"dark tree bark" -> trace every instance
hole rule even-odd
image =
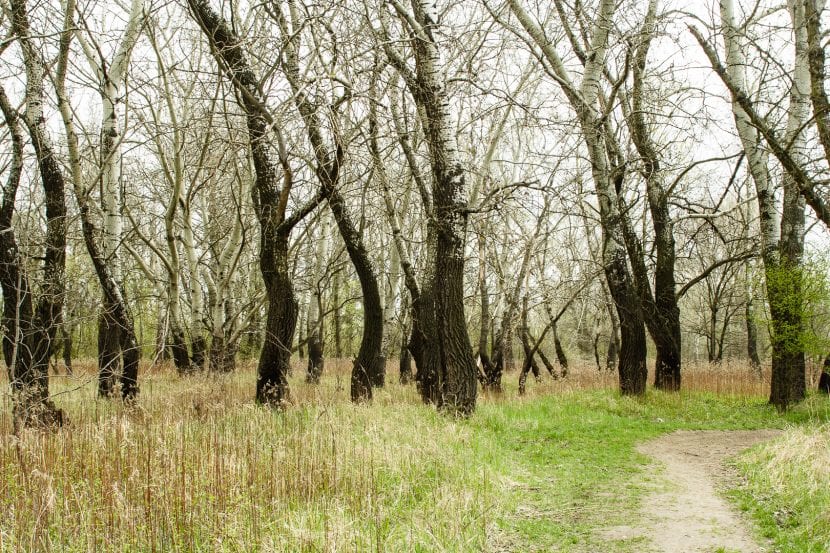
[[[316,175],[321,187],[321,194],[327,201],[358,277],[363,297],[363,330],[360,348],[354,363],[351,378],[351,399],[356,402],[365,401],[372,399],[372,386],[383,386],[385,366],[382,348],[383,326],[383,309],[376,274],[363,241],[362,236],[347,210],[346,202],[339,189],[340,173],[344,155],[343,146],[337,131],[333,131],[334,137],[334,148],[329,148],[324,141],[318,116],[319,107],[306,95],[300,79],[299,57],[300,39],[299,22],[286,20],[279,6],[275,5],[273,13],[283,34],[283,48],[282,67],[294,93],[295,104],[303,119],[309,141],[313,149],[316,162]]]
[[[62,355],[67,374],[72,374],[72,363],[73,341],[73,334],[70,328],[69,330],[66,324],[64,324],[61,329]]]
[[[190,358],[185,338],[184,332],[178,324],[170,324],[169,337],[170,341],[169,346],[170,355],[179,374],[186,375],[192,373],[192,366],[190,362]]]
[[[263,230],[260,247],[260,267],[266,287],[268,306],[264,340],[257,371],[256,401],[260,403],[275,407],[281,406],[289,400],[289,388],[287,379],[290,368],[291,345],[297,321],[298,311],[298,304],[294,294],[288,266],[288,233],[268,233],[266,229],[273,228],[273,224],[265,214],[263,209],[265,204],[260,198],[261,204],[259,210]]]
[[[823,394],[830,395],[830,357],[826,357],[824,361],[822,370],[819,377],[818,386],[818,391]]]
[[[199,371],[204,370],[208,351],[207,342],[204,336],[200,335],[195,335],[191,341],[191,349],[192,353],[191,358],[191,363],[194,370]],[[192,332],[197,332],[197,329],[193,329]]]
[[[562,376],[566,376],[568,371],[568,360],[558,335],[556,323],[552,323],[552,332],[556,357],[561,368]]]
[[[424,397],[428,402],[436,398],[439,408],[454,415],[466,416],[474,412],[477,390],[477,373],[464,313],[464,292],[463,288],[465,244],[467,222],[466,199],[466,177],[459,158],[440,46],[437,39],[439,17],[435,4],[426,0],[412,2],[413,16],[418,28],[409,29],[418,36],[411,44],[416,62],[414,72],[389,41],[384,41],[383,47],[390,62],[402,76],[425,118],[424,125],[433,179],[431,222],[434,226],[436,241],[429,283],[424,288],[416,313],[423,312],[424,317],[415,316],[425,338],[423,364],[418,367]]]
[[[98,396],[104,398],[110,398],[115,392],[115,387],[118,375],[121,373],[120,328],[118,324],[112,317],[112,306],[107,305],[99,316],[98,323],[98,365],[99,369],[98,382]]]
[[[307,343],[308,349],[308,360],[306,382],[312,384],[319,384],[324,368],[324,356],[323,343],[319,325],[322,321],[316,321],[312,322],[309,318],[309,323],[316,326],[308,328],[308,339]],[[318,301],[317,297],[313,296],[311,301]]]
[[[0,86],[0,104],[12,142],[12,160],[7,181],[3,189],[3,198],[0,210],[0,283],[3,293],[3,325],[5,329],[2,340],[2,348],[12,391],[15,428],[30,426],[49,426],[62,423],[62,414],[49,399],[48,384],[48,371],[44,372],[33,364],[34,340],[43,337],[43,332],[38,330],[31,288],[22,257],[18,249],[13,222],[15,201],[23,166],[23,139],[18,124],[18,115],[9,102],[4,90]]]
[[[250,146],[255,172],[254,200],[255,209],[260,225],[260,249],[259,262],[268,301],[268,307],[264,339],[257,370],[256,399],[258,403],[280,408],[290,399],[287,377],[290,367],[291,346],[297,321],[298,309],[288,264],[289,236],[292,228],[320,202],[320,195],[287,217],[286,212],[292,181],[292,173],[278,128],[264,106],[265,102],[259,88],[260,81],[251,69],[239,38],[223,18],[214,12],[206,0],[187,0],[190,10],[212,47],[213,54],[239,93],[241,106],[245,113]],[[272,130],[278,136],[279,159],[283,174],[282,188],[277,166],[273,159],[271,135]]]
[[[43,113],[43,70],[40,58],[30,37],[28,15],[25,0],[14,0],[11,4],[12,30],[19,39],[26,67],[26,112],[24,118],[36,155],[46,208],[46,238],[42,262],[43,278],[37,303],[32,299],[32,291],[17,245],[12,224],[14,204],[22,168],[22,137],[17,123],[18,119],[4,92],[0,95],[0,104],[12,138],[13,158],[9,178],[5,187],[0,220],[3,250],[0,254],[0,275],[4,298],[4,322],[8,328],[3,340],[4,357],[9,368],[13,400],[14,428],[55,426],[63,424],[63,414],[49,398],[49,363],[61,319],[64,296],[66,237],[66,211],[63,174],[53,152]]]
[[[609,340],[606,355],[606,370],[612,371],[618,362],[619,350],[619,340],[615,332],[609,338]]]
[[[655,32],[656,2],[650,2],[641,34],[642,39],[634,51],[632,103],[628,124],[633,142],[642,161],[642,173],[646,183],[646,196],[651,216],[654,235],[655,268],[654,273],[654,293],[652,294],[642,246],[632,229],[629,220],[625,221],[626,244],[632,266],[634,282],[640,296],[647,326],[655,344],[656,352],[654,384],[656,388],[669,391],[679,391],[681,384],[681,338],[680,315],[676,291],[675,266],[675,245],[672,222],[668,205],[668,193],[662,179],[660,158],[645,117],[643,82],[647,56]]]
[[[401,328],[401,339],[399,359],[399,380],[401,385],[407,385],[412,379],[412,358],[408,348],[408,342],[406,328]]]
[[[621,336],[618,367],[620,390],[623,395],[641,395],[645,393],[647,375],[646,360],[646,336],[640,301],[631,282],[622,250],[617,252],[621,255],[616,256],[605,270],[610,290],[616,306],[620,324]]]

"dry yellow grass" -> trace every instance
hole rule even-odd
[[[280,413],[253,405],[254,364],[246,363],[231,375],[179,377],[170,367],[142,367],[140,399],[136,407],[126,408],[119,402],[96,399],[94,362],[77,363],[75,375],[55,377],[52,388],[57,404],[65,411],[69,424],[58,432],[12,434],[10,397],[4,392],[0,401],[0,551],[369,551],[479,551],[486,548],[493,520],[502,510],[499,484],[486,469],[486,457],[494,447],[468,425],[442,416],[421,403],[413,386],[399,386],[394,361],[389,364],[389,385],[377,392],[371,406],[354,406],[348,402],[350,362],[328,360],[322,385],[306,386],[299,366],[291,379],[292,407]],[[688,367],[683,387],[739,395],[763,395],[767,383],[739,367]],[[565,379],[530,382],[525,402],[539,396],[617,387],[616,374],[581,365]],[[516,402],[517,373],[505,374],[505,392],[501,397],[479,399],[482,405]]]
[[[825,424],[820,426],[788,428],[782,437],[744,456],[740,464],[749,481],[748,491],[753,499],[753,508],[758,508],[770,535],[776,536],[776,550],[823,553],[830,550],[830,443],[830,426]]]
[[[488,506],[476,496],[488,486],[474,465],[467,468],[456,457],[466,455],[457,444],[473,440],[466,429],[420,405],[413,390],[393,383],[378,394],[372,407],[349,405],[346,363],[331,363],[323,386],[306,386],[297,370],[292,382],[294,406],[281,414],[252,404],[253,368],[247,365],[232,375],[217,377],[203,375],[180,379],[168,368],[143,371],[139,406],[127,410],[117,401],[97,400],[89,363],[72,377],[61,377],[53,386],[57,404],[65,410],[70,425],[54,433],[28,432],[19,437],[11,434],[9,397],[4,395],[0,425],[0,551],[61,550],[75,551],[180,550],[291,551],[394,550],[445,543],[463,544],[480,537]]]

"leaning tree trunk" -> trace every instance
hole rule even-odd
[[[561,368],[561,372],[563,377],[567,375],[569,366],[567,357],[560,341],[555,321],[551,327],[554,344],[554,347],[557,360]]]
[[[359,280],[363,297],[363,331],[359,350],[354,362],[351,377],[351,399],[356,402],[370,400],[372,396],[372,385],[381,386],[384,380],[383,335],[383,308],[376,274],[361,235],[348,212],[345,200],[338,187],[344,155],[343,146],[338,131],[334,130],[334,151],[330,150],[324,142],[318,117],[318,107],[306,94],[300,79],[299,59],[300,35],[296,21],[291,21],[291,26],[280,10],[276,8],[275,13],[284,38],[282,63],[285,74],[294,93],[294,101],[304,121],[307,133],[317,164],[315,172],[321,187],[322,196],[326,198]]]
[[[622,168],[613,167],[608,157],[611,138],[604,124],[605,117],[600,102],[601,79],[605,68],[609,35],[616,8],[615,0],[600,0],[592,31],[581,83],[577,87],[560,56],[537,21],[530,17],[519,0],[508,0],[509,7],[529,37],[540,49],[577,115],[590,162],[592,175],[598,199],[603,241],[602,262],[610,292],[615,304],[621,328],[621,343],[618,369],[621,393],[628,395],[644,395],[647,375],[645,325],[639,298],[628,268],[623,236],[622,219],[612,173]]]
[[[97,77],[102,110],[100,152],[98,171],[102,220],[99,233],[94,229],[89,230],[90,239],[95,241],[94,251],[87,248],[94,263],[106,263],[107,275],[95,267],[103,293],[101,314],[98,319],[99,396],[108,398],[113,394],[115,383],[120,374],[125,380],[127,397],[132,398],[137,391],[133,377],[122,374],[137,375],[137,352],[122,352],[122,344],[129,348],[135,347],[134,328],[126,329],[124,325],[133,323],[126,307],[112,302],[124,301],[123,279],[119,249],[122,239],[120,125],[117,114],[118,103],[122,100],[130,54],[140,35],[144,18],[144,0],[132,0],[127,24],[111,60],[103,60],[84,42],[82,48],[92,71]],[[79,203],[88,203],[90,186],[85,185],[80,154],[71,110],[65,88],[65,82],[71,37],[78,33],[75,22],[75,0],[67,2],[55,87],[59,97],[59,107],[66,131],[74,187]],[[82,225],[91,226],[90,211],[87,207]],[[103,282],[101,278],[108,278],[113,282]],[[113,289],[121,290],[113,296]],[[127,319],[121,316],[127,312]]]
[[[11,106],[4,90],[0,86],[0,104],[12,142],[12,159],[0,209],[0,282],[3,294],[3,310],[2,321],[4,328],[2,343],[3,356],[7,367],[12,396],[15,428],[34,426],[51,426],[63,423],[62,412],[49,400],[48,381],[48,359],[45,373],[42,366],[35,366],[33,354],[37,346],[35,340],[49,337],[38,329],[40,321],[36,320],[31,288],[24,263],[18,248],[13,223],[15,201],[23,166],[23,139],[18,124],[18,115]],[[20,36],[28,36],[28,25],[22,27],[23,33],[16,30]],[[14,8],[25,10],[20,4]],[[55,221],[50,221],[55,231]]]
[[[251,154],[255,171],[255,209],[260,225],[260,268],[268,299],[268,308],[264,340],[257,370],[256,401],[279,408],[289,400],[289,388],[287,378],[290,367],[291,346],[297,321],[298,305],[294,294],[288,260],[290,231],[319,203],[319,195],[286,218],[286,211],[292,184],[292,173],[285,148],[279,149],[283,180],[281,188],[277,164],[273,161],[271,131],[278,135],[278,144],[283,144],[279,128],[264,107],[266,103],[259,90],[260,81],[251,69],[239,38],[225,20],[214,11],[206,0],[187,0],[191,11],[211,45],[214,55],[227,72],[234,85],[240,93],[240,105],[245,113]]]
[[[351,379],[351,401],[362,401],[372,399],[372,385],[378,386],[383,384],[385,368],[383,364],[382,342],[383,338],[383,309],[376,275],[360,235],[347,213],[344,199],[334,186],[334,182],[329,182],[328,201],[358,277],[363,295],[363,332],[359,350],[354,362]]]

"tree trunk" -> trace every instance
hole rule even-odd
[[[98,319],[98,365],[99,369],[98,384],[98,395],[102,398],[110,398],[114,394],[117,378],[121,371],[120,338],[120,327],[112,316],[112,306],[107,304]]]
[[[748,297],[745,306],[745,320],[747,339],[747,355],[749,360],[750,366],[756,373],[761,374],[761,363],[759,355],[758,347],[757,326],[755,321],[755,317],[752,306],[752,299]]]
[[[482,388],[487,389],[492,375],[496,372],[495,366],[488,353],[488,337],[491,324],[489,301],[489,293],[487,288],[486,271],[486,244],[483,229],[478,235],[479,257],[478,283],[480,298],[480,324],[477,357],[479,361],[479,367],[478,377]]]
[[[407,385],[412,379],[412,369],[411,365],[412,357],[408,347],[408,337],[405,325],[402,325],[401,332],[401,340],[399,352],[399,380],[401,385]]]
[[[264,225],[261,241],[260,265],[268,299],[268,310],[263,344],[257,372],[256,400],[260,403],[276,407],[281,406],[289,400],[289,388],[287,378],[290,368],[291,345],[297,321],[298,307],[290,277],[288,261],[288,235],[267,236]]]
[[[12,159],[0,209],[0,283],[3,293],[3,327],[2,347],[12,393],[14,429],[26,427],[46,427],[63,424],[62,412],[49,400],[48,379],[48,357],[46,366],[35,364],[35,353],[50,344],[37,344],[39,340],[49,339],[48,328],[41,327],[44,321],[37,318],[30,285],[24,262],[18,249],[13,223],[15,201],[23,166],[23,140],[18,124],[18,116],[9,102],[4,90],[0,86],[0,104],[12,142]],[[55,212],[61,210],[54,197],[51,209],[47,206],[51,233],[47,237],[54,254],[44,261],[44,276],[60,274],[55,265],[60,262],[60,229],[54,220]],[[28,24],[24,3],[13,3],[16,28],[15,33],[21,37],[28,37]],[[27,96],[31,89],[38,98],[35,81],[27,85]],[[58,169],[53,159],[51,170],[42,175],[42,179]],[[27,73],[27,82],[37,75],[35,70]],[[48,315],[54,311],[39,307],[37,311]],[[41,171],[45,162],[41,160],[42,153],[38,151]],[[44,188],[47,192],[53,188],[44,181]],[[25,47],[29,49],[28,39],[24,39]],[[42,298],[41,303],[56,298]]]
[[[308,322],[308,364],[307,369],[306,382],[312,384],[318,384],[324,369],[324,356],[322,336],[321,332],[322,322],[319,317],[319,308],[315,308],[309,315]],[[313,294],[311,300],[312,304],[320,301],[319,295]]]
[[[232,82],[240,93],[240,104],[245,112],[251,155],[255,171],[254,206],[260,225],[260,249],[259,262],[268,301],[268,308],[263,345],[257,369],[256,399],[259,403],[280,408],[290,399],[287,377],[290,367],[291,347],[298,316],[298,304],[294,294],[288,260],[290,231],[319,203],[319,195],[287,217],[286,211],[292,185],[293,176],[279,128],[264,107],[266,103],[259,90],[260,81],[251,69],[239,39],[227,22],[212,9],[206,0],[187,0],[191,11],[212,46],[214,55],[229,74]],[[271,133],[278,135],[279,159],[282,170],[282,188],[272,153]]]
[[[67,374],[72,374],[72,362],[73,340],[73,333],[70,327],[68,330],[65,322],[61,329],[62,339],[62,351],[63,359]]]
[[[344,153],[337,129],[333,130],[335,147],[331,150],[324,142],[318,117],[318,107],[306,94],[300,79],[299,56],[300,41],[299,22],[291,20],[291,28],[280,10],[276,8],[277,20],[283,34],[283,51],[282,64],[285,74],[294,93],[294,101],[304,121],[307,135],[316,160],[315,172],[321,187],[322,195],[327,200],[348,254],[358,276],[363,297],[363,330],[360,347],[352,369],[351,382],[351,399],[356,402],[371,400],[373,386],[383,386],[385,367],[382,349],[383,341],[383,309],[376,275],[361,235],[348,212],[346,203],[339,188],[339,182]]]
[[[559,338],[557,330],[557,325],[553,322],[552,330],[555,352],[558,362],[561,368],[561,372],[563,377],[567,375],[568,369],[568,360]]]
[[[56,334],[61,322],[65,288],[66,234],[67,225],[64,178],[49,136],[44,112],[43,67],[40,55],[31,39],[27,9],[25,0],[12,0],[11,5],[11,28],[18,39],[23,55],[26,74],[26,109],[24,118],[36,155],[46,209],[46,234],[43,258],[43,279],[40,289],[40,297],[34,309],[27,333],[21,334],[19,327],[16,334],[21,338],[16,349],[19,357],[12,366],[14,371],[12,381],[15,427],[60,425],[63,421],[62,413],[49,399],[48,369]],[[11,251],[15,263],[21,263],[16,251]],[[9,226],[14,209],[13,205],[9,209]],[[16,274],[23,281],[22,267]],[[4,109],[7,122],[11,110]],[[21,292],[28,296],[31,290],[27,288]],[[20,355],[23,349],[31,353]]]
[[[328,230],[327,219],[323,218],[320,225],[318,241],[314,255],[309,305],[307,313],[307,326],[306,324],[308,358],[306,378],[306,382],[312,384],[319,384],[324,368],[324,353],[322,304],[323,298],[321,288],[323,276],[323,264],[327,254],[326,247]]]
[[[464,169],[460,161],[446,78],[446,72],[437,39],[439,16],[437,6],[430,0],[413,1],[413,21],[417,21],[417,28],[412,28],[419,38],[412,42],[416,63],[414,72],[392,45],[384,41],[384,48],[390,61],[404,77],[408,88],[418,105],[422,125],[425,130],[433,179],[430,225],[434,225],[435,243],[434,255],[428,259],[432,267],[415,311],[416,326],[420,326],[424,340],[423,366],[418,366],[425,401],[433,401],[432,387],[437,388],[437,405],[444,411],[465,417],[474,411],[477,391],[477,373],[464,313],[464,263],[467,216],[466,208],[467,194]]]
[[[748,159],[750,172],[756,187],[760,216],[762,257],[764,264],[771,320],[772,373],[770,403],[782,410],[803,399],[806,393],[806,371],[802,335],[804,328],[804,304],[801,260],[803,252],[804,204],[802,200],[805,190],[784,158],[788,155],[790,162],[804,161],[805,151],[804,126],[809,117],[809,101],[812,89],[809,59],[810,53],[804,3],[792,0],[787,3],[794,30],[795,59],[785,139],[786,151],[775,150],[781,146],[768,141],[785,169],[783,214],[780,230],[776,228],[777,213],[774,195],[760,142],[760,133],[768,130],[753,125],[751,114],[741,104],[741,99],[733,93],[733,113],[737,130]],[[746,91],[745,60],[740,40],[740,30],[735,26],[732,0],[722,0],[720,7],[726,53],[726,72],[733,85],[742,91]]]
[[[642,159],[643,167],[642,172],[646,182],[647,197],[654,233],[655,268],[654,273],[654,293],[652,294],[642,246],[630,226],[630,221],[625,213],[626,243],[633,270],[634,281],[641,298],[648,328],[656,347],[655,376],[654,384],[656,388],[669,391],[679,391],[681,384],[681,340],[680,311],[677,301],[675,275],[675,244],[668,204],[668,193],[664,184],[659,155],[651,137],[651,132],[645,118],[643,82],[647,56],[652,39],[656,31],[656,0],[650,0],[641,35],[642,39],[636,49],[633,70],[632,108],[628,120],[633,142]]]

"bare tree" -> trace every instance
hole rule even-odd
[[[377,33],[389,62],[401,76],[418,107],[426,137],[432,171],[431,217],[427,225],[433,226],[434,245],[428,243],[431,267],[414,308],[424,353],[418,369],[421,391],[424,399],[451,413],[468,416],[474,409],[477,390],[475,365],[465,319],[463,296],[464,256],[467,220],[467,184],[465,172],[460,162],[441,48],[438,38],[440,20],[437,4],[429,0],[413,0],[410,11],[396,1],[390,0],[389,4],[404,25],[404,35],[411,37],[407,42],[416,61],[414,70],[407,62],[407,56],[395,47],[389,36],[389,19],[386,4],[380,10],[382,28]]]
[[[265,339],[258,366],[256,397],[258,402],[277,407],[289,400],[288,376],[292,341],[297,322],[298,308],[288,264],[289,237],[292,229],[323,199],[318,195],[289,215],[287,211],[293,175],[279,126],[267,110],[265,98],[259,87],[260,80],[252,70],[239,37],[223,18],[213,10],[206,0],[188,0],[188,6],[210,44],[217,61],[238,92],[240,105],[245,114],[255,173],[256,210],[260,225],[260,267],[268,298],[268,311],[265,332]],[[274,158],[274,142],[272,136],[276,136],[279,167]]]
[[[9,370],[14,400],[14,418],[16,427],[60,425],[63,421],[62,413],[49,398],[49,363],[61,319],[65,287],[66,233],[67,228],[64,177],[47,128],[45,116],[44,65],[31,32],[26,0],[11,0],[11,28],[19,43],[25,68],[26,80],[24,121],[35,151],[45,200],[46,224],[46,240],[42,259],[43,275],[39,298],[35,301],[12,234],[8,237],[10,250],[3,252],[4,323],[7,327],[3,343],[4,357]],[[12,139],[17,143],[14,159],[17,163],[12,168],[4,192],[2,225],[9,231],[22,164],[21,136]],[[10,130],[16,134],[17,117],[3,92],[2,109]]]

